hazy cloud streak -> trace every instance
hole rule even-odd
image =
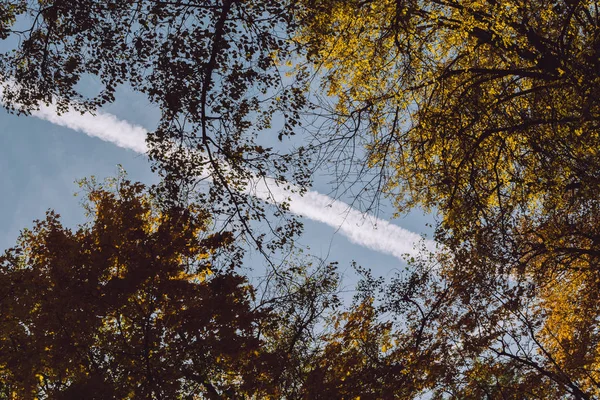
[[[265,201],[273,203],[281,203],[289,200],[291,212],[331,226],[354,243],[382,253],[388,254],[400,259],[406,254],[415,255],[421,236],[389,222],[361,212],[343,202],[310,190],[302,196],[283,188],[272,178],[257,180],[248,186],[247,192]],[[143,127],[120,120],[113,115],[99,111],[94,115],[80,113],[74,110],[58,115],[53,107],[43,106],[39,110],[32,113],[35,117],[75,130],[139,153],[147,153],[145,140],[147,132]],[[435,242],[428,240],[424,244],[432,251],[435,247]]]
[[[88,113],[84,114],[74,110],[58,115],[54,107],[42,105],[39,110],[31,112],[33,116],[73,130],[82,132],[89,136],[98,138],[104,141],[112,143],[120,147],[132,150],[139,153],[146,153],[148,149],[145,142],[147,130],[137,125],[133,125],[125,121],[120,120],[114,115],[99,111],[94,115]]]
[[[257,183],[251,194],[259,198],[272,203],[281,203],[288,200],[290,211],[310,219],[327,224],[337,230],[352,242],[379,252],[389,254],[402,260],[406,254],[415,256],[418,252],[418,244],[422,238],[420,235],[369,214],[363,213],[344,202],[332,198],[314,191],[309,191],[302,196],[280,187],[278,183],[272,178],[267,178]],[[435,242],[427,240],[424,245],[431,251],[435,251]]]

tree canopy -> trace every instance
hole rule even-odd
[[[322,70],[321,88],[334,97],[332,113],[336,126],[347,127],[346,136],[363,138],[369,163],[383,172],[383,191],[395,201],[399,212],[416,205],[436,210],[441,217],[436,236],[451,256],[430,264],[419,280],[405,281],[409,294],[421,284],[428,288],[416,296],[398,297],[398,284],[382,301],[409,321],[416,312],[415,330],[432,341],[430,362],[448,369],[435,371],[433,391],[441,396],[479,398],[557,398],[569,394],[575,398],[598,397],[597,365],[598,201],[599,178],[598,149],[599,100],[598,5],[595,1],[501,1],[360,1],[308,1],[312,14],[297,39],[308,46],[309,60]]]
[[[279,397],[296,377],[290,370],[284,380],[281,368],[293,368],[295,360],[300,366],[302,349],[310,348],[309,333],[324,311],[334,306],[333,290],[337,283],[334,270],[326,268],[317,275],[300,279],[308,270],[306,265],[278,272],[287,276],[287,287],[272,285],[268,295],[256,300],[257,290],[240,271],[239,259],[231,259],[231,232],[207,233],[208,213],[199,207],[160,209],[141,184],[122,179],[112,183],[117,186],[89,185],[86,206],[93,220],[74,231],[62,226],[58,215],[51,211],[30,230],[23,231],[18,243],[0,258],[0,308],[3,312],[0,327],[0,398],[70,399],[74,398],[107,399],[147,398],[151,399],[200,398]]]
[[[148,140],[153,163],[164,179],[155,200],[171,210],[165,214],[142,214],[119,229],[115,222],[132,210],[121,207],[118,198],[100,191],[112,208],[95,207],[116,231],[112,243],[125,248],[116,252],[93,241],[103,228],[68,233],[52,213],[3,258],[2,277],[16,287],[3,296],[9,310],[25,320],[9,319],[5,326],[24,341],[35,339],[31,358],[47,366],[74,363],[67,377],[48,370],[48,390],[59,390],[63,381],[78,382],[89,362],[53,353],[50,343],[59,337],[75,349],[78,342],[97,347],[94,327],[115,313],[115,305],[89,304],[95,311],[73,311],[73,325],[82,324],[82,339],[76,339],[49,327],[39,333],[28,325],[66,298],[42,300],[26,286],[35,280],[48,292],[56,285],[73,285],[91,299],[126,277],[109,270],[121,252],[130,248],[131,278],[142,286],[126,300],[144,303],[144,293],[182,284],[181,302],[215,301],[239,309],[242,325],[233,329],[231,319],[207,321],[228,326],[205,340],[227,340],[240,345],[233,356],[214,343],[210,369],[199,384],[208,396],[234,390],[241,395],[298,398],[565,398],[588,399],[600,397],[599,355],[600,187],[600,16],[597,1],[588,0],[310,0],[136,1],[9,0],[0,7],[0,38],[19,41],[12,50],[0,54],[5,107],[25,114],[42,103],[88,111],[113,100],[116,87],[125,84],[147,96],[161,111],[160,123]],[[333,270],[305,279],[302,288],[274,309],[250,308],[253,291],[235,268],[218,273],[205,262],[221,250],[240,263],[239,253],[229,251],[242,229],[263,249],[264,236],[254,234],[249,221],[269,216],[263,204],[246,196],[249,181],[270,177],[303,191],[310,183],[310,168],[317,162],[330,162],[341,173],[339,185],[365,184],[361,195],[389,196],[399,214],[418,206],[439,214],[436,236],[441,251],[411,260],[407,271],[384,283],[365,271],[355,303],[329,319],[319,336],[304,330],[329,311]],[[135,271],[136,260],[150,256],[125,235],[130,228],[152,242],[163,225],[171,237],[157,239],[155,252],[173,251],[172,257],[195,257],[193,276],[212,270],[214,277],[176,278],[180,262],[161,264],[148,276]],[[70,257],[100,289],[54,277]],[[225,234],[195,243],[207,218],[226,218]],[[279,238],[270,244],[274,248],[291,243],[300,226],[292,220],[286,230],[272,229]],[[103,89],[95,95],[84,97],[78,85],[88,75],[98,77]],[[6,359],[12,374],[29,374],[29,388],[38,387],[27,362],[17,368]],[[304,135],[305,145],[296,148],[276,142],[294,134]],[[265,319],[290,322],[290,330],[262,329]],[[209,292],[219,279],[227,281],[235,304],[221,291]],[[150,211],[136,185],[126,186],[140,207]],[[106,369],[116,351],[106,347],[97,367]],[[141,327],[131,322],[124,334],[133,340]],[[160,308],[150,319],[171,311],[177,322],[185,313]],[[188,205],[190,193],[204,208],[204,215]],[[178,249],[164,244],[177,237],[188,244]],[[174,362],[173,373],[186,370],[190,362]],[[204,192],[195,189],[209,175],[212,182]],[[181,222],[185,239],[167,226]],[[280,289],[286,286],[285,274],[274,273]],[[359,182],[368,173],[373,181]],[[170,298],[156,307],[168,307]]]
[[[322,88],[335,97],[336,122],[355,127],[354,135],[368,135],[368,159],[373,166],[383,165],[388,172],[384,190],[394,199],[400,211],[415,205],[438,209],[443,219],[438,238],[456,246],[473,247],[493,258],[493,264],[502,265],[539,252],[552,251],[551,260],[595,257],[593,218],[597,213],[594,195],[598,184],[597,131],[600,117],[598,99],[599,68],[597,3],[593,1],[537,1],[533,2],[509,1],[359,1],[308,1],[313,13],[298,39],[309,47],[309,59],[322,69]],[[545,251],[537,243],[539,238],[545,243]],[[581,223],[571,226],[574,215]]]
[[[45,220],[37,222],[32,230],[24,231],[17,246],[11,249],[0,259],[2,287],[2,316],[0,362],[5,393],[22,398],[154,398],[175,398],[178,393],[211,393],[231,387],[235,367],[260,347],[254,334],[266,313],[250,306],[252,292],[244,278],[225,266],[211,264],[214,254],[225,249],[232,238],[226,234],[209,236],[201,240],[198,234],[205,229],[206,217],[200,210],[191,208],[158,212],[143,193],[143,186],[124,181],[114,193],[98,187],[89,193],[90,209],[94,217],[94,222],[73,232],[63,227],[55,213],[49,212]]]
[[[153,105],[160,109],[160,121],[148,139],[150,146],[149,155],[163,177],[161,190],[168,194],[162,201],[185,202],[198,181],[211,180],[208,191],[195,191],[190,195],[206,203],[238,230],[248,231],[249,220],[261,218],[265,213],[264,206],[243,194],[247,185],[268,175],[284,183],[293,182],[306,185],[308,166],[291,155],[299,151],[290,146],[289,152],[277,150],[277,141],[293,134],[306,103],[302,88],[303,74],[295,74],[296,80],[284,76],[290,69],[286,64],[294,45],[288,40],[295,25],[296,8],[293,2],[267,1],[103,1],[37,1],[17,0],[6,2],[3,22],[4,36],[19,44],[0,55],[0,75],[3,81],[3,104],[14,111],[27,113],[41,104],[53,104],[62,112],[71,109],[90,111],[115,100],[114,95],[118,86],[125,85],[146,95]],[[81,90],[91,76],[97,81],[98,93]],[[260,235],[250,235],[257,245],[262,246]]]

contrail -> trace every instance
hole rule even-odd
[[[259,198],[272,203],[281,203],[289,200],[289,208],[291,212],[328,225],[336,229],[352,242],[379,252],[389,254],[403,261],[406,255],[416,255],[418,251],[417,244],[423,239],[420,235],[353,208],[346,203],[314,191],[309,191],[303,195],[284,189],[272,178],[267,178],[258,182],[251,194]],[[434,241],[426,241],[425,246],[432,251],[436,248]]]
[[[55,108],[51,106],[41,105],[39,110],[32,111],[32,115],[36,117],[73,130],[82,132],[89,136],[98,138],[104,141],[112,143],[120,147],[132,150],[138,153],[146,153],[148,149],[145,142],[147,130],[139,126],[120,120],[114,115],[99,111],[94,115],[88,113],[82,114],[74,110],[58,115]]]
[[[289,200],[291,212],[333,227],[354,243],[379,252],[391,255],[401,260],[407,255],[412,256],[419,252],[418,243],[423,239],[417,234],[383,220],[357,210],[345,203],[314,191],[309,191],[303,195],[289,191],[278,185],[273,178],[264,178],[249,186],[247,192],[267,202],[278,203]],[[120,120],[114,115],[99,111],[94,115],[71,110],[58,115],[54,107],[42,105],[39,110],[31,112],[35,117],[72,129],[142,154],[148,151],[145,141],[147,130],[142,127]],[[432,251],[436,248],[435,242],[427,240],[424,246]]]

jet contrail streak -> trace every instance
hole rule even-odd
[[[102,140],[115,144],[116,146],[132,150],[139,153],[146,153],[148,149],[145,142],[147,130],[139,126],[120,120],[114,115],[98,111],[95,115],[89,114],[82,114],[74,110],[58,115],[55,108],[50,106],[41,105],[39,110],[31,112],[33,116],[73,130],[82,132],[89,136],[98,138]]]
[[[263,178],[248,186],[247,192],[267,202],[278,203],[289,200],[291,212],[333,227],[354,243],[379,252],[391,255],[402,260],[405,255],[416,255],[421,236],[389,222],[361,212],[345,203],[314,191],[309,191],[302,196],[279,186],[273,178]],[[99,111],[95,114],[81,114],[73,109],[58,116],[54,107],[42,106],[40,110],[32,112],[35,117],[75,130],[139,153],[147,153],[147,147],[145,141],[147,130],[142,127],[120,120],[114,115]],[[427,240],[424,245],[432,251],[435,247],[435,242]]]

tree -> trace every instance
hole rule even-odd
[[[364,142],[367,159],[380,178],[375,189],[393,199],[400,213],[417,205],[433,210],[441,216],[435,238],[445,246],[443,262],[433,265],[418,300],[398,296],[411,288],[395,285],[384,302],[391,308],[390,298],[413,308],[414,315],[399,307],[396,313],[411,322],[428,313],[426,304],[440,306],[424,326],[442,353],[431,359],[444,365],[447,372],[433,376],[438,395],[479,398],[509,396],[597,398],[597,290],[600,244],[597,193],[600,188],[600,166],[597,155],[600,116],[598,36],[600,30],[598,4],[594,1],[316,1],[307,0],[303,22],[296,40],[307,49],[309,60],[321,73],[320,87],[331,96],[332,131],[323,132],[326,138],[333,133],[342,141]],[[421,332],[420,321],[411,326]]]
[[[598,370],[598,305],[592,300],[596,294],[574,296],[573,291],[582,291],[579,281],[561,280],[539,291],[528,285],[513,281],[484,288],[467,282],[461,287],[451,277],[454,267],[450,258],[433,257],[414,260],[407,271],[398,274],[388,282],[381,278],[375,279],[368,270],[361,270],[363,277],[354,304],[333,318],[333,324],[323,339],[322,351],[315,355],[314,367],[309,371],[303,388],[306,398],[360,398],[447,399],[595,399],[600,393]]]
[[[150,156],[163,177],[161,189],[166,195],[161,200],[184,204],[187,197],[195,197],[198,202],[211,205],[213,213],[231,224],[230,229],[245,231],[260,249],[264,249],[262,237],[249,229],[250,220],[263,218],[266,212],[264,204],[247,196],[248,185],[269,175],[281,182],[293,182],[306,186],[308,166],[291,156],[295,151],[292,147],[274,150],[277,141],[293,134],[306,103],[301,87],[302,74],[296,74],[296,78],[285,78],[291,69],[284,64],[291,55],[293,43],[288,40],[294,25],[295,3],[270,0],[183,1],[127,0],[70,0],[42,1],[10,0],[5,7],[7,11],[2,35],[16,44],[0,54],[0,74],[3,80],[3,104],[14,112],[27,113],[41,104],[54,104],[60,112],[73,108],[86,113],[113,101],[116,87],[125,85],[148,96],[150,102],[161,110],[160,123],[149,137]],[[98,93],[86,96],[80,90],[89,76],[97,77],[100,87]],[[206,191],[194,190],[199,181],[210,182]],[[295,232],[300,225],[292,220],[286,232]],[[271,233],[280,238],[287,236],[274,228]]]
[[[334,270],[328,268],[308,285],[296,278],[309,270],[305,265],[287,273],[287,284],[296,286],[286,291],[276,285],[269,286],[280,295],[256,301],[256,290],[239,271],[240,259],[230,257],[233,238],[229,232],[208,234],[209,214],[198,206],[161,209],[142,185],[120,178],[111,187],[84,181],[88,189],[86,206],[93,220],[73,231],[62,226],[58,215],[49,210],[45,220],[37,221],[32,229],[23,231],[17,245],[0,257],[0,305],[2,312],[0,327],[0,380],[4,398],[85,398],[108,399],[143,398],[237,398],[282,393],[275,371],[284,367],[285,355],[296,351],[297,343],[288,343],[280,355],[275,341],[282,324],[301,338],[318,322],[320,314],[332,307],[331,294],[336,285]],[[281,310],[285,307],[299,310],[310,305],[320,311],[298,322],[288,318]],[[303,292],[302,302],[292,299]]]
[[[493,258],[493,265],[516,264],[519,258],[544,252],[549,260],[597,258],[595,226],[597,207],[594,194],[598,189],[597,132],[600,116],[598,98],[598,4],[593,1],[432,1],[307,1],[306,24],[296,40],[307,46],[311,61],[322,70],[321,87],[334,97],[336,123],[355,128],[354,135],[365,137],[369,163],[387,171],[384,192],[394,198],[400,212],[415,205],[437,209],[443,219],[437,237],[449,246],[478,249],[478,253]]]
[[[198,208],[177,209],[161,212],[153,206],[142,185],[121,181],[113,192],[99,186],[89,191],[89,209],[93,214],[93,222],[72,231],[63,227],[55,213],[49,211],[45,220],[36,222],[34,228],[23,232],[17,246],[7,251],[1,259],[2,301],[1,351],[2,381],[18,398],[72,398],[76,396],[94,398],[174,398],[183,393],[209,396],[236,386],[231,375],[260,345],[255,333],[265,312],[251,309],[252,290],[244,279],[229,267],[213,264],[216,254],[225,250],[232,240],[228,233],[198,237],[206,228],[207,215]]]

